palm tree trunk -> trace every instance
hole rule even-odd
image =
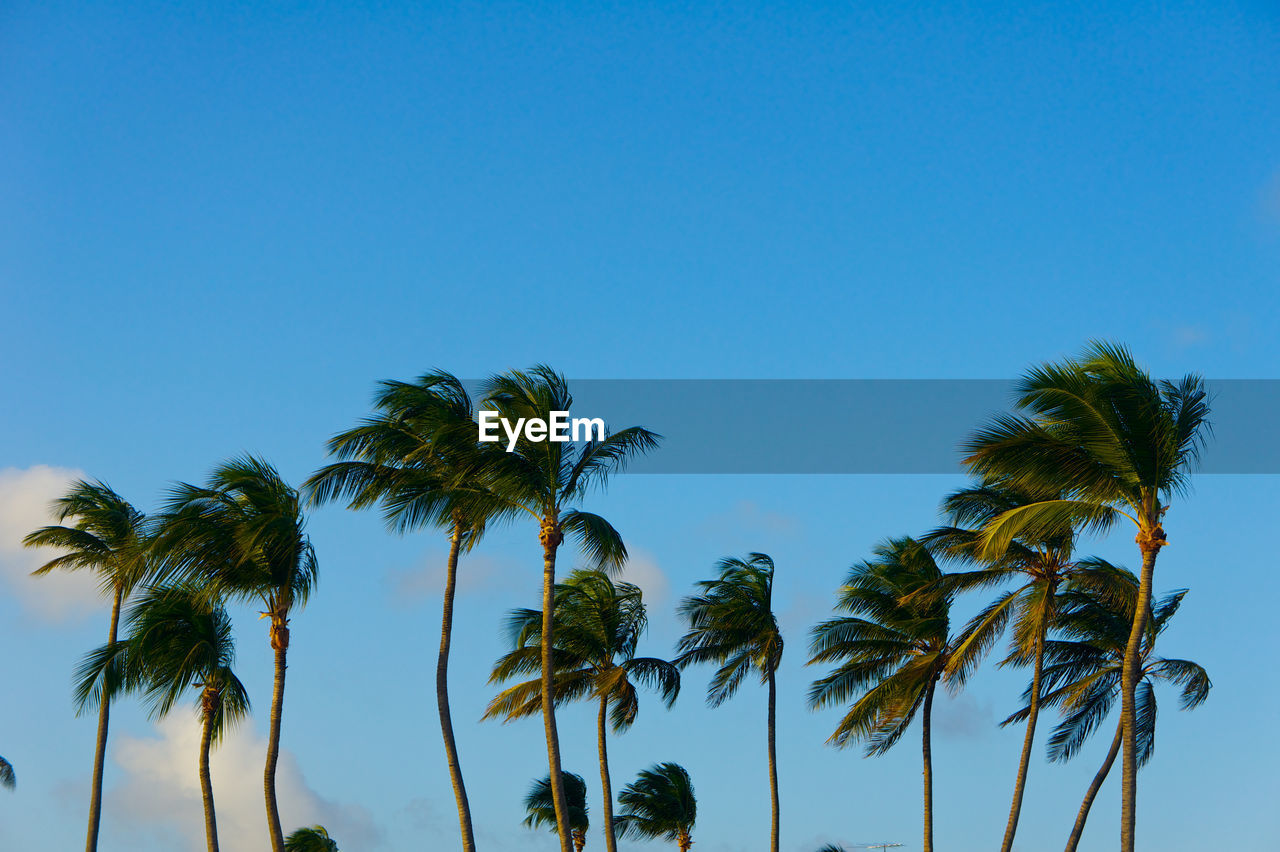
[[[678,834],[677,839],[678,849],[682,852],[688,852],[693,844],[690,833],[686,828]]]
[[[1076,852],[1091,806],[1107,776],[1121,748],[1123,736],[1123,720],[1118,726],[1108,754],[1085,795],[1070,837],[1067,844],[1065,852]]]
[[[543,521],[540,537],[544,551],[541,646],[541,702],[548,753],[549,771],[557,830],[562,852],[571,852],[572,845],[563,780],[553,697],[553,654],[554,577],[557,549],[563,538],[555,519]]]
[[[780,815],[776,760],[776,683],[774,674],[771,670],[768,681],[768,718],[767,726],[769,772],[772,818],[770,852],[778,852],[779,846],[779,825]]]
[[[210,751],[216,707],[211,709],[207,701],[204,707],[199,759],[199,774],[203,803],[208,852],[218,852],[218,843],[214,799],[209,764]]]
[[[264,788],[269,830],[273,852],[284,852],[284,839],[279,815],[275,779],[278,760],[283,698],[285,685],[286,663],[289,634],[286,618],[272,613],[271,641],[275,657],[275,672],[264,780]]]
[[[101,810],[102,788],[106,746],[108,737],[110,697],[104,687],[101,697],[93,773],[91,785],[91,796],[86,845],[87,852],[97,852]],[[124,590],[123,583],[116,581],[114,591],[114,598],[109,628],[108,643],[113,645],[117,640],[118,625]]]
[[[923,831],[923,852],[933,852],[933,823],[932,819],[933,809],[931,744],[931,712],[937,679],[936,675],[930,681],[926,689],[922,712],[923,795],[924,800]]]
[[[454,525],[447,566],[446,584],[444,594],[440,645],[436,669],[436,695],[441,727],[450,775],[457,806],[464,852],[475,852],[474,830],[467,795],[459,761],[449,705],[447,676],[448,670],[457,568],[461,541],[464,531],[463,524],[459,522]]]
[[[1164,542],[1164,531],[1156,527],[1155,534],[1139,532],[1138,538],[1143,559],[1133,624],[1126,648],[1122,676],[1122,715],[1123,737],[1121,838],[1121,852],[1133,852],[1136,833],[1136,787],[1137,759],[1135,694],[1139,676],[1141,647],[1151,601],[1154,569],[1159,548]]]
[[[1050,586],[1045,599],[1045,609],[1041,614],[1035,641],[1033,678],[1026,729],[1011,808],[1001,849],[1004,852],[1010,852],[1012,847],[1018,824],[1038,716],[1041,702],[1044,644],[1048,623],[1048,608],[1055,590]]]
[[[598,715],[598,745],[602,786],[602,796],[605,840],[607,852],[616,852],[616,841],[613,823],[613,803],[606,745],[606,720],[608,701],[608,697],[601,697]]]

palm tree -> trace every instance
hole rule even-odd
[[[661,839],[676,842],[680,852],[687,852],[693,844],[692,833],[696,820],[697,804],[693,786],[686,770],[674,762],[664,762],[641,771],[636,781],[627,786],[618,796],[622,809],[616,821],[619,836],[626,838]]]
[[[748,673],[755,670],[768,688],[767,741],[772,820],[770,850],[777,852],[779,844],[779,804],[776,759],[776,672],[782,658],[783,640],[772,607],[774,564],[770,557],[761,553],[751,553],[746,560],[726,558],[718,562],[719,578],[698,582],[702,594],[686,597],[678,609],[690,628],[678,643],[679,655],[675,662],[680,667],[698,663],[713,663],[719,666],[708,686],[706,703],[715,708],[734,695]]]
[[[931,714],[936,685],[944,678],[957,644],[949,635],[950,595],[919,594],[936,587],[943,575],[928,550],[916,540],[907,537],[890,540],[876,548],[874,558],[854,566],[840,591],[836,609],[849,614],[822,622],[814,628],[809,664],[838,663],[837,669],[812,684],[808,699],[813,709],[843,703],[858,696],[827,742],[841,748],[865,740],[868,757],[885,753],[901,738],[918,712],[921,716],[924,790],[924,851],[933,850],[931,731]],[[953,685],[963,682],[964,670],[950,676]]]
[[[578,570],[555,589],[555,670],[554,685],[556,702],[587,698],[598,699],[597,738],[604,807],[605,838],[608,852],[617,852],[612,811],[612,792],[606,744],[607,718],[617,734],[627,730],[635,722],[639,707],[637,684],[656,689],[668,709],[674,703],[680,687],[679,670],[674,664],[657,658],[634,656],[640,639],[648,624],[641,590],[631,583],[614,583],[605,572]],[[523,608],[512,613],[506,630],[516,648],[497,662],[489,681],[496,683],[540,672],[542,612]],[[541,677],[524,681],[501,692],[490,704],[484,718],[501,718],[507,721],[537,715],[541,710]]]
[[[474,828],[453,729],[448,693],[448,669],[459,553],[470,550],[479,542],[488,521],[501,514],[505,506],[495,501],[476,473],[477,426],[470,397],[460,380],[444,371],[426,373],[414,382],[382,381],[374,403],[377,413],[354,428],[333,437],[327,448],[341,460],[318,471],[303,485],[314,505],[345,497],[351,510],[381,504],[388,526],[400,533],[427,526],[448,530],[450,547],[446,568],[440,644],[436,666],[436,695],[440,723],[465,852],[475,851]]]
[[[248,714],[250,703],[246,689],[233,671],[234,645],[231,620],[224,608],[201,590],[179,586],[152,586],[131,607],[126,618],[127,638],[98,648],[87,656],[77,672],[76,702],[82,707],[94,702],[99,683],[113,683],[123,691],[142,691],[152,719],[164,718],[189,688],[199,688],[198,713],[201,723],[199,769],[208,851],[219,850],[209,758],[211,746],[235,723]]]
[[[24,538],[24,546],[57,548],[66,552],[47,562],[33,573],[41,576],[56,570],[89,570],[97,575],[104,594],[110,595],[112,604],[107,643],[116,642],[121,607],[133,589],[146,578],[149,570],[144,529],[145,516],[104,483],[80,480],[72,484],[68,493],[53,503],[52,510],[57,524],[36,530]],[[95,686],[96,693],[104,698],[98,704],[99,713],[86,844],[86,852],[96,852],[101,818],[102,782],[109,723],[109,685],[100,683]]]
[[[1061,496],[1012,509],[995,519],[984,532],[984,551],[1000,553],[1015,536],[1032,529],[1057,529],[1068,523],[1104,530],[1121,517],[1134,523],[1142,561],[1137,604],[1127,643],[1121,690],[1123,737],[1121,852],[1133,852],[1135,838],[1137,749],[1136,695],[1142,639],[1151,599],[1157,553],[1168,541],[1161,522],[1169,506],[1163,501],[1186,490],[1190,466],[1197,460],[1208,431],[1208,401],[1202,378],[1189,374],[1177,382],[1152,380],[1123,346],[1095,342],[1079,358],[1033,368],[1017,383],[1017,402],[1025,415],[1000,415],[965,443],[965,465],[978,476],[999,478],[1022,490],[1057,493]]]
[[[1085,741],[1102,723],[1113,706],[1123,680],[1124,656],[1139,581],[1127,571],[1130,587],[1127,595],[1102,594],[1090,589],[1065,593],[1057,631],[1063,638],[1047,642],[1044,705],[1061,707],[1064,717],[1049,739],[1048,757],[1055,762],[1065,762],[1078,754]],[[1158,600],[1148,620],[1140,662],[1140,680],[1137,695],[1137,733],[1139,766],[1144,765],[1154,752],[1157,709],[1154,682],[1162,681],[1181,686],[1181,709],[1194,709],[1207,698],[1212,684],[1206,671],[1193,661],[1160,657],[1154,654],[1155,639],[1167,628],[1187,592],[1181,589]],[[1123,725],[1119,724],[1109,750],[1083,799],[1066,851],[1076,851],[1092,804],[1121,748]],[[1010,724],[1026,718],[1026,706],[1001,723]]]
[[[942,507],[950,523],[930,533],[925,539],[938,553],[980,566],[976,570],[946,574],[938,585],[949,594],[1014,581],[1018,587],[1002,594],[967,624],[948,666],[948,672],[970,673],[1011,622],[1014,652],[1005,663],[1031,665],[1033,672],[1028,714],[1012,802],[1001,849],[1006,852],[1012,848],[1020,814],[1041,702],[1044,650],[1047,634],[1055,622],[1060,589],[1082,587],[1111,588],[1123,580],[1115,568],[1100,560],[1073,558],[1075,531],[1070,525],[1028,527],[1013,535],[1001,551],[984,547],[984,530],[1007,513],[1062,496],[1054,493],[1024,491],[995,479],[960,489],[945,499]]]
[[[575,852],[580,852],[585,846],[589,822],[585,780],[581,776],[564,771],[563,776],[570,828]],[[524,821],[525,825],[532,828],[547,826],[556,831],[557,823],[550,780],[549,776],[534,782],[525,798],[524,803],[528,815]]]
[[[595,568],[620,568],[628,556],[620,535],[604,518],[574,507],[594,488],[603,488],[611,474],[623,468],[633,456],[656,448],[660,436],[636,426],[579,443],[531,439],[525,429],[509,451],[500,444],[485,444],[484,461],[477,470],[499,501],[537,520],[543,559],[541,657],[541,702],[548,753],[549,772],[562,852],[571,852],[560,763],[560,753],[553,698],[553,601],[557,553],[566,536],[573,537]],[[529,420],[552,421],[554,412],[570,412],[573,398],[563,377],[547,366],[539,366],[527,373],[515,371],[490,378],[485,385],[486,405],[511,424]]]
[[[275,780],[278,759],[291,615],[305,604],[316,584],[318,568],[315,551],[306,535],[301,498],[269,463],[248,455],[225,463],[214,470],[204,488],[183,483],[173,488],[159,522],[153,551],[169,566],[214,597],[254,601],[263,606],[262,617],[270,619],[270,641],[274,654],[274,683],[264,775],[264,793],[273,852],[283,852],[284,838],[280,823]]]
[[[285,852],[338,852],[339,848],[335,840],[330,837],[326,829],[321,824],[297,829],[289,835],[285,842]]]
[[[16,777],[11,763],[0,755],[0,785],[8,789],[12,790],[16,788]]]

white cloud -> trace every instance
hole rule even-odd
[[[957,739],[982,739],[998,726],[993,705],[989,700],[980,701],[968,693],[954,696],[940,689],[938,694],[940,699],[934,709],[934,726],[937,731],[945,736]]]
[[[731,534],[736,535],[745,530],[757,533],[761,532],[784,536],[793,536],[799,531],[800,523],[797,517],[764,509],[756,501],[746,500],[739,500],[730,510],[710,515],[700,525],[699,530],[703,535],[722,536]]]
[[[423,599],[441,597],[445,587],[447,563],[447,549],[432,549],[415,568],[408,570],[392,570],[387,573],[386,579],[393,604],[399,606],[416,604]],[[456,595],[467,595],[507,588],[521,574],[515,566],[481,551],[476,551],[460,554],[457,575]]]
[[[57,553],[44,549],[23,548],[22,539],[33,530],[51,523],[49,503],[66,492],[69,483],[84,476],[82,471],[39,465],[23,469],[11,468],[0,469],[0,579],[22,603],[24,608],[46,621],[60,622],[80,617],[103,606],[96,580],[91,574],[60,572],[42,577],[30,577],[31,572]]]
[[[139,738],[121,734],[111,745],[115,762],[124,770],[124,780],[107,793],[108,806],[135,836],[196,852],[205,849],[203,810],[198,775],[199,726],[193,713],[179,709],[154,727],[159,737]],[[261,781],[267,741],[248,724],[241,724],[214,749],[211,758],[211,772],[220,845],[227,850],[253,850],[267,847],[266,811]],[[278,804],[285,834],[303,825],[324,824],[342,848],[371,849],[382,841],[368,811],[359,806],[338,804],[321,796],[308,785],[293,754],[282,748],[277,771]]]
[[[619,580],[631,583],[639,587],[642,591],[645,603],[652,613],[655,606],[667,600],[670,590],[670,582],[652,554],[638,548],[630,548],[628,560],[618,578]]]

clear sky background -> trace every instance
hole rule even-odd
[[[101,477],[147,510],[173,480],[199,481],[216,462],[246,450],[265,455],[296,483],[325,461],[323,441],[367,412],[374,382],[443,367],[468,378],[545,361],[575,378],[1005,378],[1099,337],[1126,342],[1155,374],[1277,379],[1280,239],[1280,14],[1268,3],[1012,4],[418,4],[10,3],[0,6],[0,638],[4,650],[0,750],[18,769],[19,791],[0,794],[0,849],[71,850],[82,841],[95,722],[72,714],[68,681],[77,656],[105,639],[106,609],[82,583],[24,579],[39,557],[16,548],[69,476]],[[622,476],[590,506],[615,521],[636,557],[627,574],[645,587],[653,610],[647,653],[672,653],[675,602],[723,556],[763,549],[778,560],[778,609],[788,641],[779,718],[783,849],[811,852],[823,841],[920,843],[919,743],[914,734],[876,761],[823,746],[838,715],[805,710],[807,628],[826,614],[844,572],[880,538],[930,529],[940,496],[963,481],[949,476],[631,476]],[[282,814],[288,828],[320,820],[353,852],[451,848],[457,831],[432,697],[443,539],[429,532],[395,539],[375,519],[335,507],[315,512],[309,527],[323,564],[319,595],[294,621],[283,740]],[[1276,478],[1201,476],[1169,513],[1157,588],[1192,588],[1162,650],[1204,663],[1216,684],[1206,706],[1184,715],[1165,691],[1156,757],[1141,776],[1140,849],[1274,848],[1277,833],[1274,635]],[[551,836],[522,829],[519,799],[546,759],[539,723],[479,724],[506,610],[536,603],[540,579],[536,531],[526,523],[495,534],[463,566],[451,684],[462,759],[484,850],[552,849]],[[763,849],[768,837],[763,690],[750,684],[718,711],[702,706],[707,673],[693,669],[672,712],[646,701],[635,729],[612,741],[615,790],[658,759],[683,762],[699,790],[699,852]],[[938,704],[935,755],[938,847],[956,852],[987,852],[1001,836],[1022,735],[994,724],[1014,709],[1026,675],[987,666],[965,694]],[[194,723],[185,709],[156,727],[127,700],[113,716],[102,849],[147,851],[201,849]],[[224,849],[265,849],[260,771],[271,675],[266,626],[238,609],[239,665],[259,711],[214,759]],[[1029,852],[1060,846],[1107,744],[1100,739],[1066,767],[1034,760],[1016,848]],[[585,774],[599,820],[592,713],[573,707],[560,715],[566,768]],[[1118,826],[1117,778],[1096,804],[1084,847],[1111,849]],[[1084,548],[1132,566],[1138,556],[1127,531]]]

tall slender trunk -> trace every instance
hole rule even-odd
[[[97,852],[101,813],[101,804],[106,745],[108,737],[110,697],[105,687],[101,695],[93,772],[91,786],[91,795],[86,846],[86,852]],[[108,643],[113,645],[117,640],[117,632],[124,591],[123,583],[117,581],[114,586],[114,596],[109,628]]]
[[[602,787],[602,798],[605,840],[607,852],[617,852],[614,828],[612,792],[606,745],[606,725],[608,701],[608,697],[601,697],[598,715],[597,733]]]
[[[541,667],[541,700],[548,753],[549,771],[557,830],[562,852],[571,852],[572,844],[563,779],[553,697],[553,654],[554,579],[557,549],[563,537],[555,518],[543,520],[540,537],[544,552],[541,645],[540,649]]]
[[[1121,828],[1121,852],[1133,852],[1136,833],[1137,752],[1135,696],[1141,662],[1141,647],[1151,601],[1154,569],[1159,549],[1164,543],[1164,532],[1158,526],[1151,532],[1140,531],[1137,538],[1142,552],[1142,567],[1133,623],[1126,647],[1122,676],[1122,710],[1123,744]]]
[[[1067,844],[1065,852],[1076,852],[1091,806],[1115,761],[1121,748],[1123,736],[1123,719],[1117,727],[1109,752],[1085,795],[1070,837]]]
[[[275,658],[275,670],[267,753],[264,774],[264,790],[272,852],[284,852],[284,840],[278,808],[275,779],[278,760],[283,699],[285,686],[286,660],[289,638],[287,619],[284,615],[272,613],[271,641]]]
[[[436,695],[441,728],[450,776],[457,805],[464,852],[475,852],[474,830],[465,786],[460,766],[451,718],[448,693],[448,670],[457,568],[464,527],[461,522],[456,522],[453,529],[447,567],[446,582],[444,594],[440,645],[436,669]]]
[[[207,691],[202,699],[203,719],[199,759],[199,774],[203,803],[207,845],[208,852],[218,852],[219,847],[217,835],[215,808],[209,763],[214,721],[216,715],[218,696]]]
[[[776,759],[776,684],[774,672],[770,671],[768,682],[768,757],[772,818],[770,852],[778,852],[779,846],[779,828],[780,814]]]
[[[923,792],[924,805],[923,824],[923,852],[933,852],[933,801],[932,778],[931,737],[931,713],[937,678],[936,674],[927,685],[922,711]]]
[[[1033,678],[1026,729],[1011,808],[1001,849],[1004,852],[1010,852],[1017,829],[1041,701],[1044,646],[1049,617],[1049,610],[1055,589],[1051,585],[1047,592],[1035,640]]]

